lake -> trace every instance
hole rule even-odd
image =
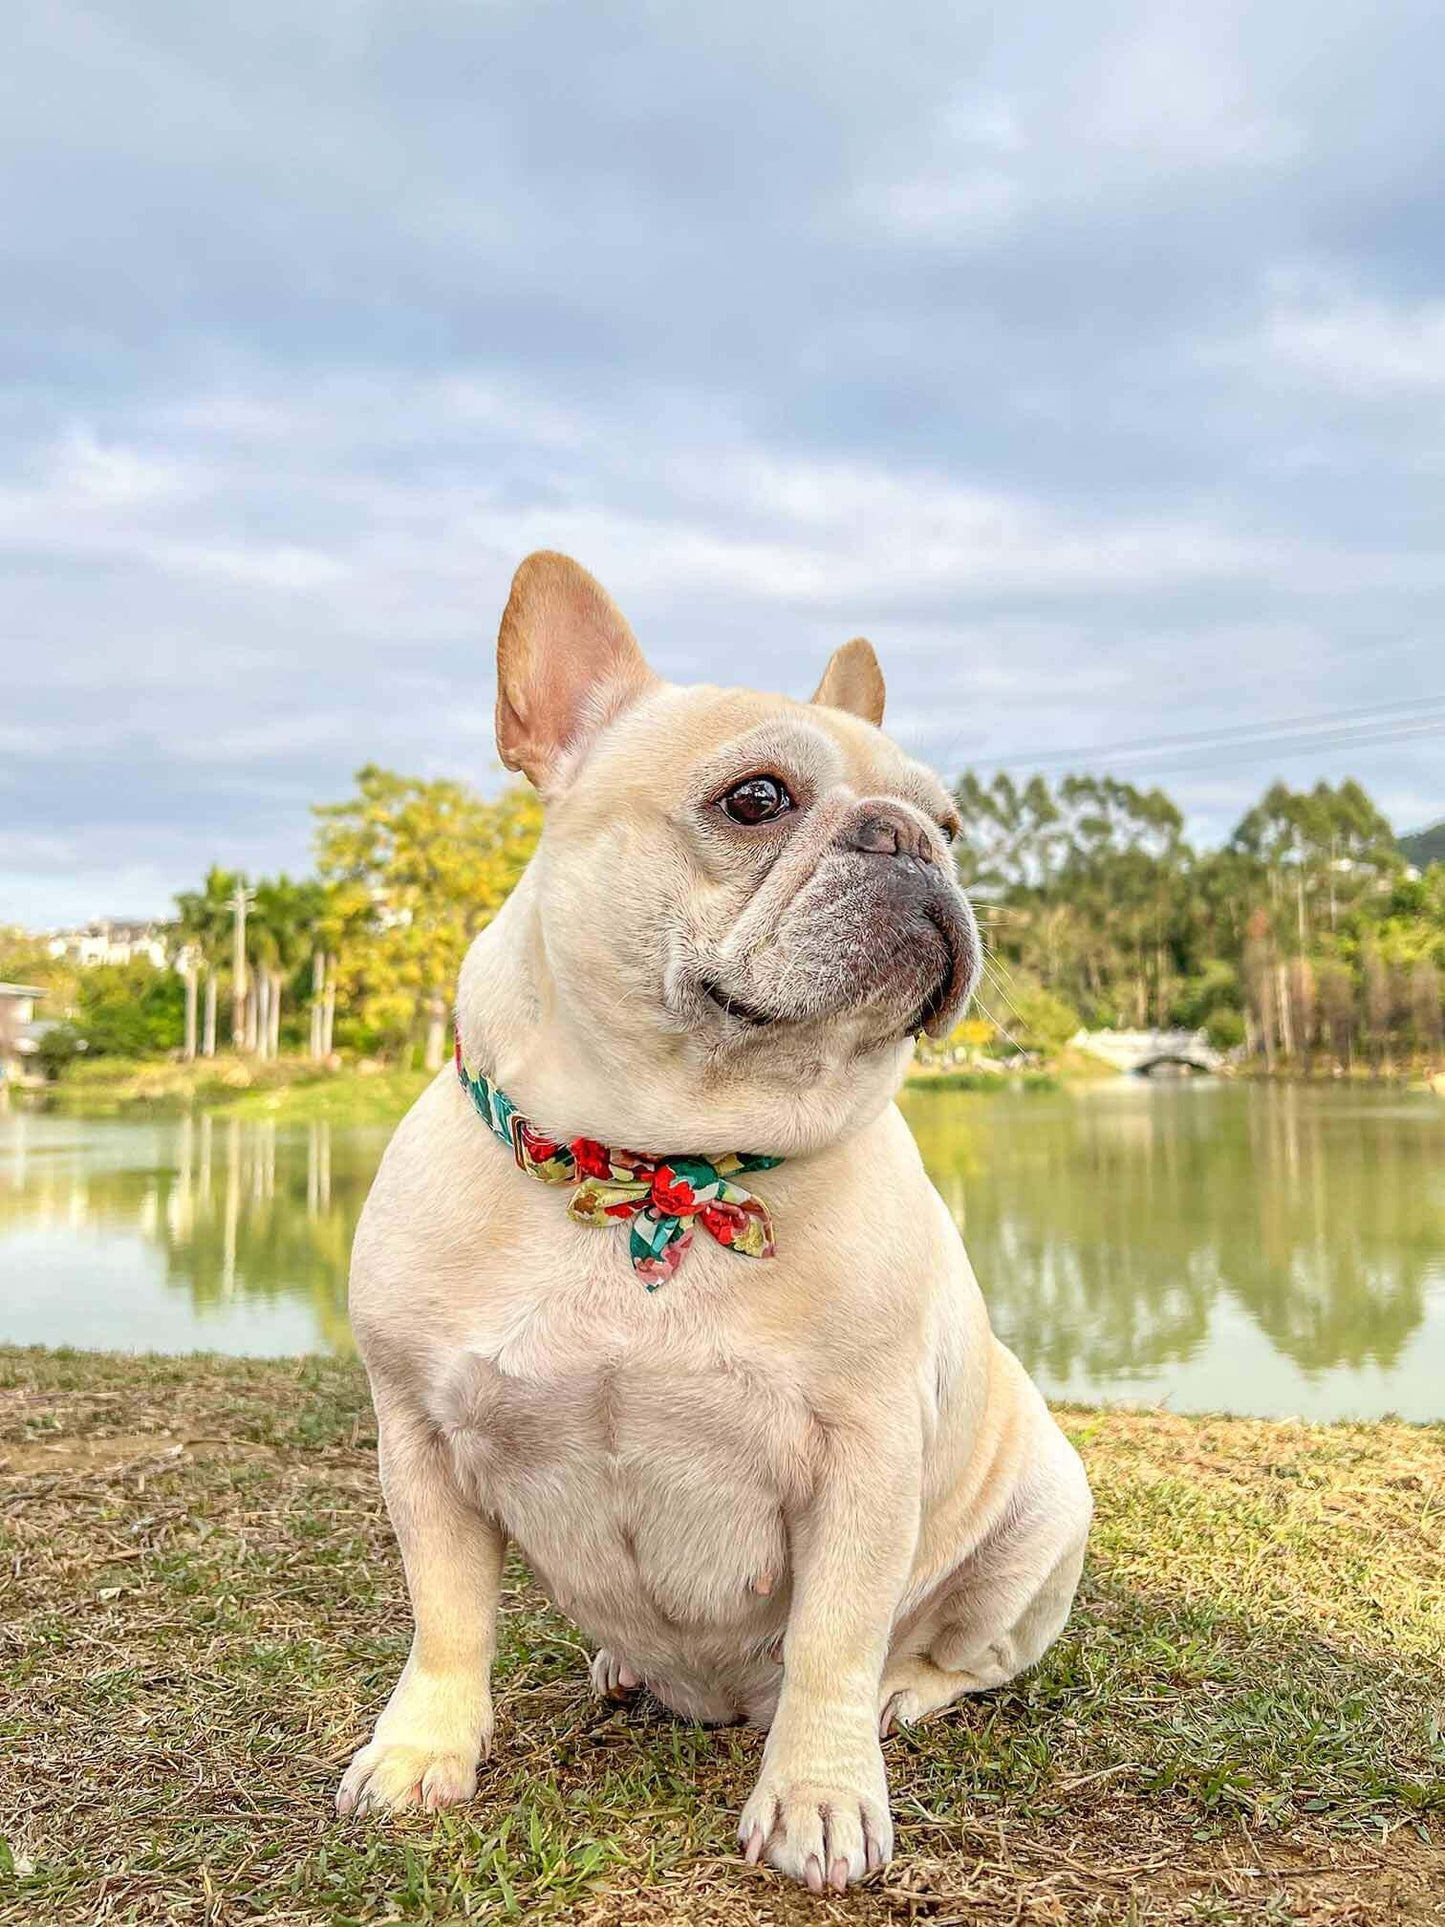
[[[1116,1079],[1058,1094],[909,1093],[906,1109],[928,1167],[965,1235],[997,1328],[1051,1396],[1267,1415],[1445,1418],[1445,1102],[1381,1088]],[[86,1121],[18,1110],[0,1114],[0,1341],[106,1348],[277,1354],[348,1347],[344,1279],[351,1234],[390,1127],[197,1117],[162,1121]]]

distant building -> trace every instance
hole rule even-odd
[[[169,951],[167,926],[149,921],[103,920],[82,927],[54,932],[46,944],[51,958],[65,958],[81,967],[100,965],[122,965],[143,959],[158,969],[166,967]]]
[[[19,1081],[33,1069],[32,1061],[41,1037],[52,1025],[35,1019],[35,1002],[45,994],[39,987],[0,981],[0,1082]]]

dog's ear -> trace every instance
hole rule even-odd
[[[526,557],[515,574],[498,636],[496,738],[504,766],[522,772],[544,796],[565,791],[598,731],[656,682],[625,619],[600,584],[571,557],[541,550]]]
[[[812,698],[813,703],[845,710],[877,726],[882,724],[885,701],[885,684],[873,647],[865,638],[855,637],[835,651]]]

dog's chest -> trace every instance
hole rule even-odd
[[[744,1627],[777,1597],[787,1578],[785,1514],[810,1487],[814,1430],[806,1401],[777,1360],[760,1360],[744,1345],[727,1344],[705,1305],[658,1305],[627,1277],[625,1294],[555,1293],[507,1332],[485,1331],[447,1362],[433,1409],[449,1438],[457,1473],[478,1504],[497,1516],[528,1557],[557,1604],[604,1639],[617,1621],[647,1610],[665,1624]],[[689,1282],[681,1276],[663,1289],[678,1294]]]

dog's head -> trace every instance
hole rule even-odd
[[[597,583],[569,558],[543,552],[518,570],[499,636],[497,738],[502,760],[531,779],[548,803],[535,898],[555,1004],[636,1055],[713,1079],[813,1090],[873,1066],[890,1090],[916,1032],[944,1033],[961,1015],[978,971],[978,935],[948,850],[958,820],[942,784],[880,732],[885,688],[871,646],[858,639],[836,651],[811,702],[730,689],[671,687],[652,675],[623,617]]]

